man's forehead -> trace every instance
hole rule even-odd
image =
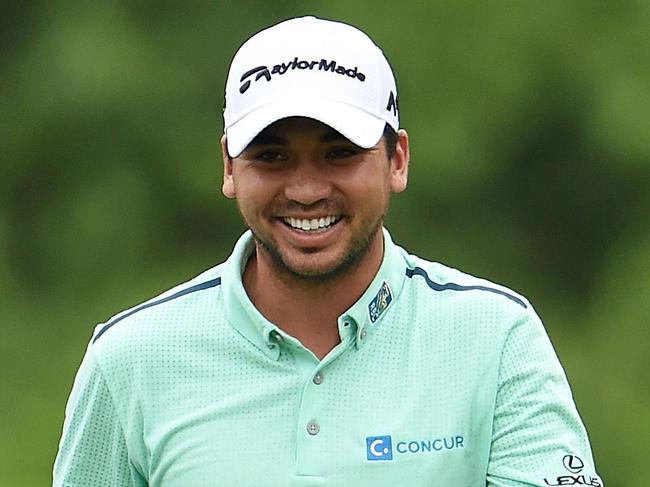
[[[321,142],[350,141],[345,136],[328,125],[317,120],[305,117],[289,117],[277,121],[271,124],[261,131],[251,142],[248,146],[270,143],[286,143],[292,136],[305,135],[316,136]]]

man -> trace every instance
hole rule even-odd
[[[405,130],[399,130],[397,92],[393,73],[381,50],[360,30],[345,24],[307,17],[286,21],[257,34],[243,44],[232,61],[226,85],[223,194],[235,199],[248,228],[225,263],[97,327],[77,377],[66,411],[64,430],[54,470],[54,485],[257,486],[494,486],[603,485],[595,470],[586,433],[574,405],[568,384],[538,317],[527,300],[508,289],[411,255],[394,244],[383,225],[391,194],[406,188],[410,144]]]

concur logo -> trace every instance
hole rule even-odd
[[[374,436],[366,437],[367,455],[367,459],[372,461],[379,460],[393,460],[395,456],[407,456],[421,454],[436,454],[442,451],[460,449],[465,448],[464,441],[464,437],[459,435],[421,440],[396,439],[394,450],[392,438],[389,434],[382,436]]]
[[[367,459],[372,461],[379,460],[393,460],[392,440],[390,436],[372,436],[366,438],[367,452]]]

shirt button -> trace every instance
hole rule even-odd
[[[313,436],[317,435],[320,431],[320,427],[318,423],[312,420],[308,423],[306,428],[308,433]]]
[[[367,333],[366,329],[362,329],[360,333],[360,339],[362,340],[366,338],[367,334]]]
[[[321,372],[317,372],[313,378],[313,383],[317,385],[321,385],[324,380],[324,377],[322,373]]]

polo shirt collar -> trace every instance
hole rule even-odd
[[[245,291],[242,280],[243,271],[249,258],[256,249],[251,232],[247,231],[240,237],[225,264],[222,280],[226,317],[236,330],[273,360],[278,360],[282,341],[295,346],[302,346],[296,339],[284,332],[264,317],[255,307]],[[401,249],[394,244],[387,229],[383,229],[384,243],[384,255],[380,269],[358,301],[338,318],[339,330],[342,341],[352,340],[357,349],[365,345],[391,309],[401,293],[405,278],[406,262]]]
[[[356,332],[356,347],[360,348],[371,341],[371,337],[382,324],[385,318],[394,306],[402,290],[406,276],[406,263],[401,249],[394,244],[388,231],[383,228],[384,240],[384,256],[379,270],[364,293],[339,319],[352,321]]]

